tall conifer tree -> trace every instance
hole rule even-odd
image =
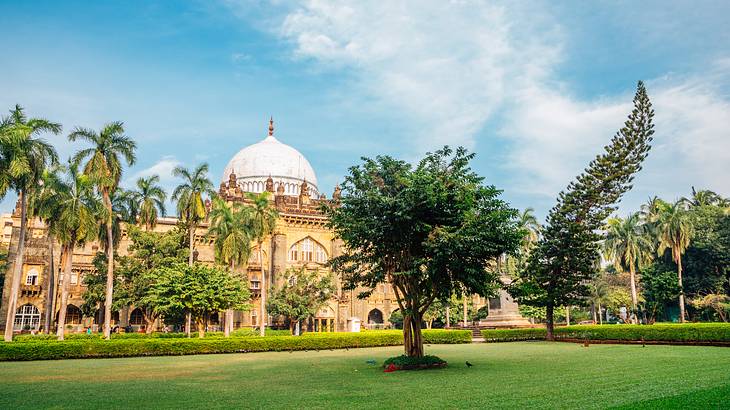
[[[654,131],[653,119],[654,113],[643,82],[639,81],[633,102],[634,107],[626,122],[600,154],[589,165],[558,197],[557,203],[549,213],[543,234],[530,256],[526,267],[510,287],[510,292],[520,304],[545,307],[547,314],[547,339],[553,340],[553,312],[557,306],[582,304],[589,293],[587,282],[597,273],[599,262],[599,230],[608,216],[614,211],[623,194],[631,189],[634,175],[641,170],[641,164],[648,154]]]

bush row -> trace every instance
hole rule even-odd
[[[690,324],[664,324],[642,325],[580,325],[555,328],[555,339],[584,339],[597,340],[646,341],[703,342],[730,342],[730,323],[692,323]],[[485,341],[492,342],[531,340],[541,340],[545,338],[546,332],[545,328],[528,328],[524,329],[491,329],[482,331]]]
[[[248,352],[316,350],[402,345],[404,336],[398,331],[372,333],[310,333],[300,337],[291,336],[211,338],[198,339],[190,338],[151,338],[103,340],[97,339],[80,339],[51,342],[45,341],[30,341],[23,343],[0,343],[0,361],[40,360],[59,359],[145,356]],[[464,343],[471,340],[469,331],[433,331],[424,331],[424,343]],[[444,332],[453,332],[458,334],[451,335]]]
[[[170,333],[154,332],[150,334],[142,333],[112,333],[112,339],[138,339],[161,338],[165,339],[186,338],[185,334],[180,332]],[[37,334],[35,335],[27,334],[14,335],[14,341],[21,342],[56,341],[57,339],[56,334]],[[87,333],[72,333],[64,335],[66,340],[102,340],[104,336],[100,333],[85,334]],[[250,329],[238,329],[231,332],[231,336],[236,337],[252,337],[260,335],[258,330]],[[283,336],[291,334],[289,330],[280,330],[266,329],[266,336]],[[205,337],[207,338],[224,337],[224,332],[206,332]],[[190,337],[195,338],[199,337],[197,331],[192,331]]]

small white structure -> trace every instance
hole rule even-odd
[[[352,317],[348,319],[348,326],[349,332],[360,332],[361,324],[361,320],[356,317]]]

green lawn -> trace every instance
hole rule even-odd
[[[329,408],[602,408],[613,406],[655,408],[730,408],[730,349],[715,347],[592,345],[588,348],[568,343],[522,342],[493,344],[435,345],[427,347],[427,354],[435,354],[449,361],[449,367],[441,370],[383,373],[381,368],[365,363],[369,359],[382,360],[401,353],[400,347],[281,353],[267,353],[0,363],[0,409],[57,407],[234,408],[248,407]],[[466,360],[475,365],[471,369],[464,366]]]

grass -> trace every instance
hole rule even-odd
[[[730,408],[730,349],[722,347],[594,345],[587,348],[571,343],[519,342],[498,344],[434,345],[427,347],[427,353],[437,355],[450,362],[448,368],[436,370],[384,373],[379,366],[365,363],[368,359],[382,360],[402,353],[401,347],[283,353],[277,352],[241,354],[22,362],[0,363],[0,408],[181,408],[265,408],[582,408]],[[467,360],[475,366],[468,369],[464,364]]]

